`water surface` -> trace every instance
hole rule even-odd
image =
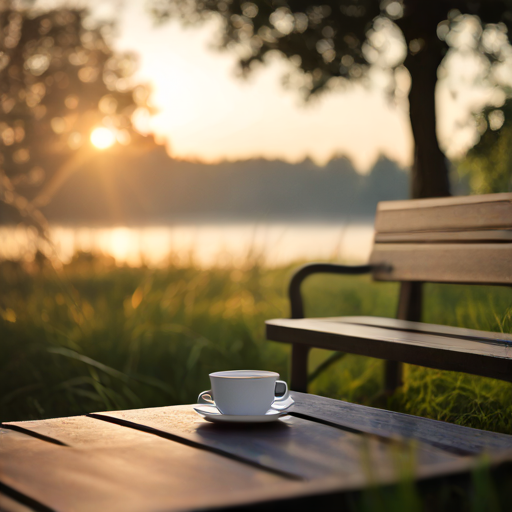
[[[370,224],[344,224],[336,222],[320,222],[228,223],[196,223],[161,226],[131,227],[122,226],[101,228],[97,227],[74,227],[54,226],[50,227],[50,237],[53,246],[50,250],[58,260],[66,264],[77,250],[114,256],[117,264],[137,266],[143,263],[152,266],[166,265],[171,258],[177,263],[184,263],[191,260],[202,266],[241,265],[249,258],[259,257],[268,265],[278,265],[300,260],[333,260],[359,262],[367,261],[371,248],[374,227]],[[37,247],[37,239],[27,227],[4,227],[0,228],[0,258],[31,258]]]

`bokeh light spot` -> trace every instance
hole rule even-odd
[[[116,140],[114,133],[110,130],[104,127],[100,127],[94,129],[91,134],[90,139],[92,143],[96,148],[101,150],[109,147],[113,145]]]

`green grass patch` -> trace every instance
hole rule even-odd
[[[264,340],[264,319],[289,316],[286,288],[295,265],[271,269],[249,260],[244,268],[224,268],[202,269],[192,265],[159,269],[117,267],[107,260],[78,253],[72,262],[57,271],[48,265],[28,266],[19,262],[1,262],[0,267],[0,387],[0,421],[23,420],[80,414],[93,411],[157,406],[194,402],[199,392],[209,387],[208,373],[222,369],[250,368],[276,370],[287,380],[290,350],[288,346]],[[490,379],[411,366],[406,367],[404,387],[391,398],[384,398],[381,392],[383,363],[374,359],[348,355],[333,364],[312,382],[310,392],[318,394],[500,432],[512,433],[512,385]],[[510,288],[427,285],[425,292],[425,321],[485,330],[511,332]],[[395,316],[398,286],[392,283],[373,283],[368,276],[312,276],[304,285],[307,316],[360,315]],[[314,349],[310,359],[311,373],[332,354],[328,352]]]

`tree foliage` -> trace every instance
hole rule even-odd
[[[367,80],[369,69],[376,68],[388,71],[389,80],[388,89],[393,90],[395,72],[405,67],[410,74],[412,83],[409,95],[411,125],[416,146],[414,158],[412,191],[414,197],[445,195],[449,193],[448,171],[444,155],[439,146],[436,134],[435,93],[438,69],[449,50],[456,46],[465,23],[471,20],[474,26],[464,50],[473,52],[486,62],[487,70],[491,70],[493,64],[503,62],[512,23],[512,0],[272,0],[153,0],[152,6],[154,14],[159,20],[177,16],[189,24],[201,21],[213,13],[222,20],[223,28],[222,44],[239,52],[241,68],[248,71],[256,62],[264,62],[267,54],[275,50],[290,60],[302,74],[301,86],[308,95],[322,90],[334,83]]]
[[[479,142],[470,150],[458,166],[459,174],[469,180],[469,185],[473,193],[480,194],[506,192],[512,191],[512,154],[511,150],[512,144],[512,100],[508,99],[502,107],[487,107],[477,117],[479,127],[482,132]]]
[[[393,0],[326,0],[319,2],[314,0],[266,1],[249,2],[244,0],[153,0],[152,7],[154,15],[161,20],[177,16],[189,23],[201,22],[213,12],[221,17],[224,30],[222,42],[225,47],[237,48],[242,68],[247,69],[256,62],[263,62],[268,52],[277,51],[289,58],[308,76],[305,85],[312,92],[320,91],[334,77],[356,80],[364,78],[373,65],[395,69],[423,51],[446,53],[466,14],[475,16],[488,31],[479,30],[475,33],[474,49],[493,62],[502,58],[502,44],[496,45],[496,31],[505,34],[512,24],[512,2],[505,0],[466,1],[462,0],[401,1]],[[392,47],[395,43],[403,48]]]
[[[52,192],[76,166],[93,157],[97,150],[92,147],[89,138],[93,129],[100,127],[108,128],[120,145],[141,144],[144,139],[134,128],[132,121],[134,113],[149,115],[148,98],[149,90],[142,86],[134,86],[132,76],[136,68],[135,58],[128,54],[115,54],[108,43],[109,25],[87,26],[85,11],[63,9],[37,13],[33,11],[8,8],[0,11],[0,198],[28,217],[41,221],[37,208],[49,200]]]

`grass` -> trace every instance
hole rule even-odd
[[[410,471],[403,473],[399,483],[392,486],[370,486],[360,493],[346,497],[346,509],[352,512],[470,512],[499,512],[509,510],[512,496],[512,469],[509,464],[493,470],[486,459],[482,458],[470,475],[458,475],[419,482],[415,482],[411,475]]]
[[[117,267],[108,259],[78,252],[70,264],[57,271],[42,258],[35,264],[5,261],[0,264],[0,339],[2,356],[0,360],[0,417],[1,421],[33,419],[70,415],[100,410],[145,407],[194,402],[199,391],[209,388],[208,373],[221,369],[250,368],[275,370],[288,379],[289,346],[264,340],[264,319],[289,316],[286,287],[294,267],[268,268],[248,259],[245,268],[223,268],[201,269],[193,264],[160,269]],[[311,382],[311,393],[377,406],[479,428],[512,434],[512,386],[508,383],[468,375],[410,366],[406,366],[404,387],[388,400],[381,395],[382,361],[347,354]],[[511,292],[508,288],[426,285],[425,321],[487,330],[511,332]],[[390,283],[372,283],[369,277],[314,276],[305,283],[306,313],[311,316],[368,314],[393,317],[396,307],[398,285]],[[310,361],[311,372],[330,356],[330,352],[314,349]]]
[[[276,370],[287,380],[290,347],[264,340],[264,320],[290,314],[285,288],[296,265],[270,269],[249,258],[244,268],[222,268],[202,269],[192,263],[160,269],[116,267],[110,259],[77,252],[71,263],[56,271],[43,257],[30,264],[14,261],[0,261],[0,421],[36,419],[79,414],[95,411],[147,407],[194,402],[198,393],[209,387],[208,373],[221,369],[250,368]],[[383,363],[375,359],[345,355],[311,381],[310,392],[488,430],[512,434],[512,385],[496,380],[406,365],[404,387],[387,399],[382,394]],[[471,512],[507,510],[511,497],[512,468],[491,471],[483,466],[466,479],[451,478],[438,482],[413,482],[407,475],[398,485],[384,488],[376,486],[344,499],[347,510],[358,512],[386,511],[461,510]],[[510,288],[430,285],[425,286],[425,321],[509,333],[512,327],[511,292]],[[395,316],[398,286],[392,283],[373,283],[368,276],[313,276],[303,286],[307,316],[356,315]],[[327,361],[333,353],[314,348],[310,358],[310,374]]]

